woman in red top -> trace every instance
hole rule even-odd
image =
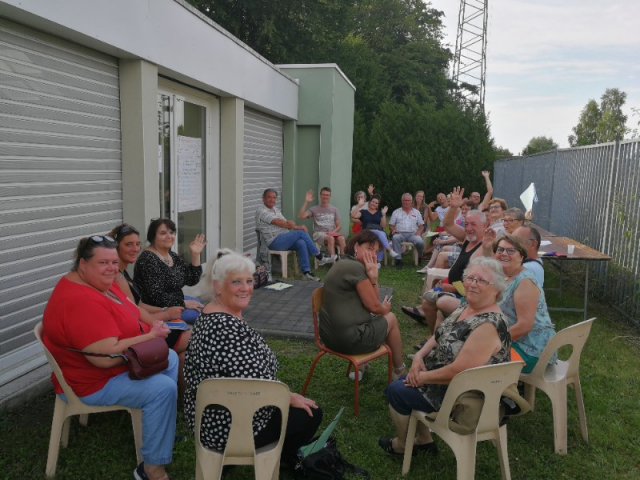
[[[59,281],[52,293],[43,316],[43,342],[58,363],[68,384],[83,403],[94,406],[116,404],[143,409],[143,442],[141,451],[144,461],[134,470],[134,477],[139,480],[164,480],[168,478],[164,466],[171,462],[176,416],[178,359],[174,351],[169,351],[169,367],[163,372],[143,380],[131,380],[122,358],[96,357],[86,356],[69,348],[91,353],[118,354],[130,346],[156,337],[166,338],[170,331],[163,322],[155,321],[151,327],[140,321],[138,309],[124,294],[114,282],[118,272],[118,255],[115,242],[109,236],[93,236],[80,240],[75,255],[75,262],[72,270]],[[64,395],[56,377],[51,377],[57,394]]]

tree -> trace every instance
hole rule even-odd
[[[531,139],[528,144],[523,150],[521,154],[524,155],[530,155],[551,150],[557,149],[558,145],[555,143],[551,137],[539,136]]]
[[[496,160],[497,159],[514,156],[512,152],[508,149],[500,146],[494,146],[493,148],[495,156]]]
[[[591,99],[584,108],[581,113],[578,125],[572,128],[573,134],[568,137],[569,144],[573,147],[576,146],[593,145],[623,139],[625,134],[630,131],[626,127],[627,116],[623,114],[622,108],[626,101],[627,94],[616,88],[612,88],[605,91],[601,98],[600,107],[595,100]]]
[[[627,116],[623,114],[622,107],[626,101],[627,94],[616,88],[612,88],[605,91],[601,98],[601,106],[602,116],[596,128],[598,143],[610,142],[616,140],[622,140],[628,130],[626,127]]]
[[[599,143],[597,137],[597,128],[602,116],[598,103],[595,100],[591,99],[583,109],[580,115],[578,125],[572,128],[573,134],[569,136],[568,140],[570,145],[573,147],[578,146],[593,145]]]

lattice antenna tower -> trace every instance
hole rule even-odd
[[[486,61],[488,0],[461,0],[460,5],[456,42],[456,46],[453,65],[452,79],[460,88],[461,100],[480,104],[481,108],[484,109],[485,93]]]

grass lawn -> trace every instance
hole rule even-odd
[[[508,427],[508,447],[512,477],[516,479],[548,479],[552,478],[585,479],[640,478],[640,413],[639,394],[640,350],[637,331],[630,329],[611,308],[591,300],[589,314],[597,317],[582,357],[581,372],[590,438],[589,444],[583,441],[580,434],[574,397],[569,391],[568,414],[568,456],[553,454],[553,434],[550,401],[538,390],[535,412],[511,420]],[[353,418],[353,384],[344,375],[346,362],[326,355],[319,363],[307,394],[322,406],[327,424],[342,406],[346,407],[336,435],[342,455],[349,461],[368,470],[372,479],[456,479],[455,457],[446,444],[436,437],[441,451],[437,457],[421,456],[413,460],[408,477],[401,477],[401,460],[385,456],[377,445],[378,437],[394,435],[383,393],[386,376],[384,360],[375,361],[360,387],[360,418]],[[72,422],[69,447],[60,451],[57,471],[57,479],[129,479],[136,464],[130,419],[125,412],[91,415],[88,428],[80,427],[76,418]],[[0,413],[0,479],[42,479],[44,475],[54,400],[51,392],[18,409]],[[413,351],[412,346],[424,337],[426,329],[400,313],[400,306],[415,304],[421,289],[420,277],[410,267],[400,271],[385,266],[380,275],[381,284],[394,288],[394,311],[400,320],[405,354]],[[310,342],[267,339],[281,362],[280,377],[294,391],[300,391],[317,348]],[[194,478],[195,464],[194,442],[180,414],[178,432],[187,436],[187,441],[175,445],[174,462],[167,468],[172,480]],[[476,479],[501,478],[496,451],[490,442],[483,442],[477,448]],[[561,300],[550,296],[550,303],[579,306],[582,300],[580,287],[570,285]],[[581,320],[581,314],[552,312],[557,331]],[[225,479],[253,479],[253,468],[243,467],[231,471]],[[555,273],[547,268],[548,279]],[[583,278],[579,273],[569,278]],[[287,473],[280,478],[291,478]]]

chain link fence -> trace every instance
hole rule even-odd
[[[587,262],[587,268],[592,268],[595,274],[591,275],[590,293],[608,302],[640,328],[640,140],[636,139],[584,147],[557,150],[529,156],[504,159],[494,163],[494,195],[505,199],[510,206],[523,207],[519,196],[533,182],[536,188],[538,201],[533,208],[534,216],[533,221],[540,226],[558,235],[572,238],[612,257],[612,262]]]

